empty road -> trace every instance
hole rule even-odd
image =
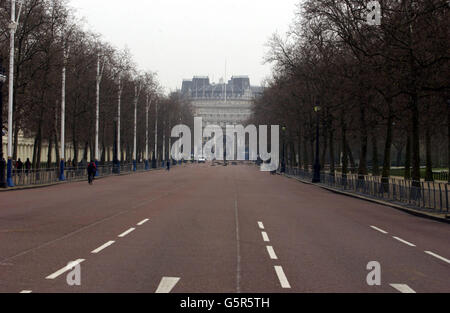
[[[101,179],[90,186],[85,182],[58,185],[45,188],[0,193],[0,292],[17,293],[21,292],[46,293],[51,292],[224,293],[378,292],[450,292],[450,225],[412,216],[391,208],[340,195],[284,177],[261,172],[251,165],[228,166],[194,165],[189,164],[166,171],[159,171]],[[370,261],[379,262],[381,271],[381,285],[369,286],[366,279],[370,271],[366,268]],[[66,279],[74,267],[66,265],[73,260],[79,265],[80,285],[69,286]]]

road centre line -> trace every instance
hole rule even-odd
[[[61,269],[46,277],[46,279],[54,279],[66,272],[73,269],[76,265],[78,265],[84,261],[86,261],[83,259],[78,259],[78,260],[71,262],[67,265]]]
[[[370,226],[371,228],[384,234],[388,234],[388,232],[383,230],[384,229],[381,229],[375,226]]]
[[[390,284],[390,286],[402,293],[417,293],[414,290],[407,285],[405,284]]]
[[[136,228],[131,228],[121,234],[119,235],[117,236],[121,238],[122,238],[126,236],[130,233],[134,231],[135,229]]]
[[[413,247],[417,246],[407,241],[395,236],[393,236],[393,238],[409,246]]]
[[[269,238],[266,232],[263,232],[261,233],[264,241],[266,242],[270,242]]]
[[[274,266],[275,270],[279,280],[282,287],[282,288],[286,289],[290,289],[291,287],[287,279],[282,267],[280,266]]]
[[[101,246],[91,252],[91,253],[96,254],[108,247],[115,243],[115,241],[110,241]]]
[[[138,223],[137,226],[141,226],[150,220],[148,219],[144,219],[144,220]]]
[[[272,246],[268,246],[266,247],[270,257],[272,260],[276,260],[278,259],[277,255],[276,255],[274,250]]]
[[[441,256],[430,251],[425,251],[425,253],[441,260],[449,264],[450,264],[450,260],[447,259]]]
[[[155,293],[170,293],[171,291],[179,281],[181,279],[177,277],[163,277]]]

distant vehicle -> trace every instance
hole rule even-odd
[[[198,160],[198,163],[206,163],[206,159],[204,157],[200,157]]]

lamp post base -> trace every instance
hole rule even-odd
[[[12,173],[12,160],[10,159],[8,159],[7,168],[7,180],[6,185],[7,183],[7,187],[15,187],[14,182],[13,184]]]
[[[321,182],[320,169],[321,169],[320,164],[316,164],[314,167],[314,174],[313,176],[312,183],[319,183]]]
[[[59,180],[61,181],[65,181],[66,179],[64,173],[64,169],[65,165],[64,160],[61,160],[60,165],[60,171]]]
[[[98,177],[99,175],[99,173],[98,168],[99,164],[98,160],[95,160],[96,170],[95,177]]]

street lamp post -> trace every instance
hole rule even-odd
[[[116,132],[117,130],[116,141],[116,156],[117,170],[117,174],[120,174],[121,153],[121,104],[122,86],[121,77],[119,73],[118,82],[118,100],[117,121],[117,127]]]
[[[113,146],[113,173],[118,173],[118,155],[117,136],[117,125],[118,119],[116,116],[113,121],[113,127],[114,125],[113,134],[114,141]]]
[[[149,95],[147,92],[146,101],[146,129],[145,155],[145,169],[148,170],[150,169],[149,158],[149,148],[148,144],[149,140],[149,115],[148,117],[149,113],[150,100]]]
[[[2,66],[2,61],[3,61],[0,57],[0,188],[6,188],[5,173],[6,163],[3,156],[3,102],[3,96],[2,91],[3,85],[6,81],[7,78],[5,74],[4,69]]]
[[[159,102],[155,101],[155,135],[154,150],[152,160],[152,168],[156,169],[157,167],[157,150],[158,132],[158,103]]]
[[[9,83],[8,106],[8,152],[7,175],[7,187],[14,187],[12,176],[12,166],[13,148],[12,144],[13,122],[13,102],[14,80],[14,60],[15,44],[14,46],[15,38],[15,34],[17,27],[21,9],[23,3],[20,3],[19,13],[16,21],[16,0],[11,0],[11,20],[9,25],[10,35],[10,49],[9,72]]]
[[[318,101],[314,107],[314,111],[315,111],[317,116],[316,129],[316,150],[314,166],[314,173],[312,182],[315,183],[320,183],[321,179],[320,175],[320,171],[321,169],[319,156],[320,150],[320,144],[319,140],[320,134],[319,126],[320,122],[320,117],[319,113],[321,109],[321,108]]]
[[[281,169],[281,173],[285,173],[286,171],[285,153],[285,139],[286,127],[282,127],[282,132],[283,130],[282,137],[282,142],[283,140],[282,148],[282,152]]]
[[[64,174],[65,160],[65,109],[66,87],[66,74],[67,50],[66,45],[63,38],[63,46],[64,44],[63,53],[63,58],[62,79],[61,102],[61,136],[60,159],[60,170],[59,181],[65,181],[66,179]]]
[[[99,152],[99,119],[100,97],[100,86],[102,78],[105,63],[103,59],[102,64],[101,63],[101,57],[99,52],[97,55],[97,65],[96,86],[96,114],[95,135],[95,161],[97,169],[95,176],[98,176],[98,172]]]
[[[141,85],[141,82],[139,82],[139,87],[137,84],[135,87],[134,107],[134,136],[133,155],[133,171],[137,170],[137,144],[137,108],[139,97]]]

